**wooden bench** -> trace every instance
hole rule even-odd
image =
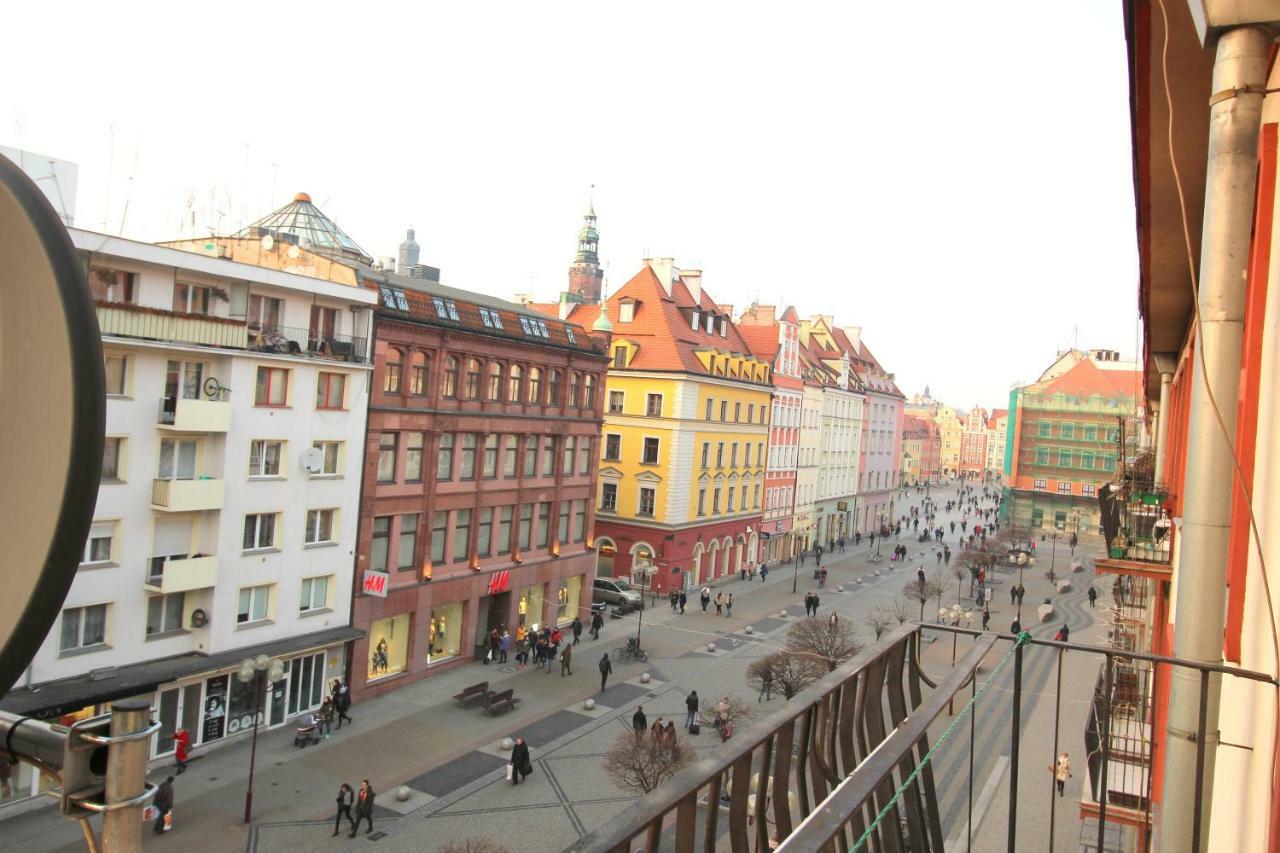
[[[490,715],[513,708],[521,700],[514,696],[514,690],[510,688],[503,691],[490,693],[485,699],[484,706],[485,713]]]
[[[488,689],[490,683],[486,681],[466,687],[462,692],[452,697],[463,707],[481,702],[486,702],[490,693]]]

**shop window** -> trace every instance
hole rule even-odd
[[[560,581],[557,590],[557,624],[562,625],[571,622],[578,612],[580,602],[582,582],[582,576],[579,575]]]
[[[406,613],[373,621],[370,626],[368,635],[369,641],[368,681],[372,681],[402,672],[407,666],[410,615]]]
[[[292,715],[318,707],[322,703],[325,692],[324,668],[325,653],[321,653],[295,658],[289,662],[289,684],[290,688],[287,714]]]
[[[462,623],[462,604],[456,603],[436,607],[431,612],[428,625],[428,664],[441,660],[457,656],[461,649]]]
[[[538,584],[526,587],[521,590],[518,605],[518,623],[525,626],[532,631],[540,630],[544,609],[544,585]]]

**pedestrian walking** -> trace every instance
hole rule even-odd
[[[700,701],[696,690],[692,690],[686,698],[686,710],[687,714],[685,723],[685,727],[688,731],[694,726],[700,706]]]
[[[513,745],[508,770],[508,777],[512,785],[517,785],[532,773],[532,769],[529,748],[523,737],[517,736]]]
[[[700,596],[702,611],[706,614],[709,602],[711,601],[711,593],[709,587],[704,587],[701,592]]]
[[[352,815],[352,808],[355,798],[354,789],[345,782],[340,785],[336,800],[337,804],[337,812],[335,818],[335,828],[331,836],[335,837],[339,834],[342,818],[345,816],[350,826],[350,831],[353,835],[356,828],[354,819]]]
[[[168,776],[164,782],[160,783],[153,798],[153,804],[157,811],[157,817],[152,830],[158,835],[172,830],[172,810],[174,802],[173,776]]]
[[[642,704],[637,709],[632,719],[633,731],[637,740],[642,739],[647,728],[647,718],[643,710]]]
[[[926,575],[925,571],[922,567],[917,569],[917,580],[922,588],[926,583]]]
[[[722,591],[717,593],[715,600],[716,615],[718,616],[722,615],[724,600],[724,594]]]
[[[988,608],[984,608],[982,615],[982,630],[984,631],[988,630],[988,627],[990,619],[990,612]]]
[[[771,700],[773,673],[771,667],[765,666],[761,672],[761,690],[757,700],[758,704],[762,699],[767,702]]]
[[[366,835],[373,830],[372,811],[374,804],[375,794],[368,780],[364,779],[356,796],[354,807],[355,819],[349,837],[354,838],[362,821],[367,823]]]
[[[812,612],[815,618],[820,606],[820,597],[816,591],[812,593],[813,597],[813,610]]]
[[[508,660],[508,655],[511,642],[510,633],[503,629],[499,643],[499,663],[506,663]]]
[[[326,739],[330,737],[331,729],[334,713],[333,703],[329,697],[325,697],[317,715],[318,733],[321,737]]]
[[[1011,601],[1011,605],[1017,605],[1017,586],[1016,584],[1010,587]]]
[[[1055,765],[1049,768],[1054,774],[1059,796],[1064,796],[1064,790],[1067,779],[1072,776],[1069,756],[1067,752],[1063,751],[1056,761]]]
[[[548,642],[545,646],[544,658],[545,666],[545,674],[548,675],[552,672],[552,667],[557,655],[557,650],[555,646]]]
[[[1023,603],[1026,591],[1023,585],[1019,584],[1017,588],[1017,603],[1020,608]]]
[[[838,627],[839,617],[837,613],[833,610],[829,617],[828,621],[829,629],[834,632]]]
[[[176,774],[181,775],[187,768],[190,750],[190,733],[184,728],[180,728],[175,731],[173,736],[175,751],[175,760],[177,767]]]
[[[571,664],[572,660],[572,645],[567,645],[560,654],[561,672],[562,677],[567,675],[572,676]]]
[[[582,623],[579,617],[575,616],[571,624],[571,627],[573,639],[573,645],[578,646],[583,629]]]
[[[820,569],[819,578],[819,588],[824,587],[828,576],[827,568],[824,566]]]
[[[613,673],[610,657],[606,652],[599,661],[598,666],[601,678],[601,683],[600,692],[604,692],[606,688],[607,680],[609,676]]]
[[[1088,591],[1087,595],[1090,607],[1095,608],[1098,595],[1096,588],[1091,586]]]
[[[725,616],[727,618],[731,616],[733,604],[733,595],[731,592],[728,596],[725,604],[726,608]]]
[[[602,614],[599,610],[592,613],[591,628],[591,633],[594,640],[598,640],[600,631],[602,629],[604,622]]]
[[[761,564],[760,571],[761,579],[762,583],[767,580],[767,576],[769,571],[767,564],[762,562]]]
[[[687,600],[687,595],[684,589],[681,589],[678,596],[679,610],[679,615],[684,615],[686,610]]]
[[[340,729],[344,719],[348,724],[353,724],[353,720],[348,714],[351,704],[348,686],[338,679],[334,679],[332,697],[334,701],[334,707],[337,714],[337,728]]]
[[[1065,642],[1069,642],[1069,626],[1064,623],[1055,634],[1054,641]]]

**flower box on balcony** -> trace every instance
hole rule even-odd
[[[1112,546],[1109,550],[1109,556],[1114,559],[1121,559],[1125,557],[1126,549],[1123,547]]]
[[[1148,506],[1156,506],[1162,504],[1167,496],[1164,492],[1160,491],[1154,492],[1143,492],[1138,495],[1139,502]]]

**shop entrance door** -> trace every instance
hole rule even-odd
[[[157,718],[161,724],[153,746],[153,755],[158,756],[170,753],[174,750],[173,735],[178,728],[184,728],[190,733],[193,744],[198,740],[200,733],[201,696],[202,683],[195,683],[179,688],[175,687],[161,691],[157,704]]]
[[[275,727],[284,722],[286,709],[286,699],[289,680],[288,675],[269,687],[269,708],[268,727]]]
[[[488,642],[490,630],[497,628],[501,632],[505,626],[509,607],[510,591],[483,597],[479,600],[477,610],[477,622],[475,638],[476,660],[483,660],[489,648]]]

